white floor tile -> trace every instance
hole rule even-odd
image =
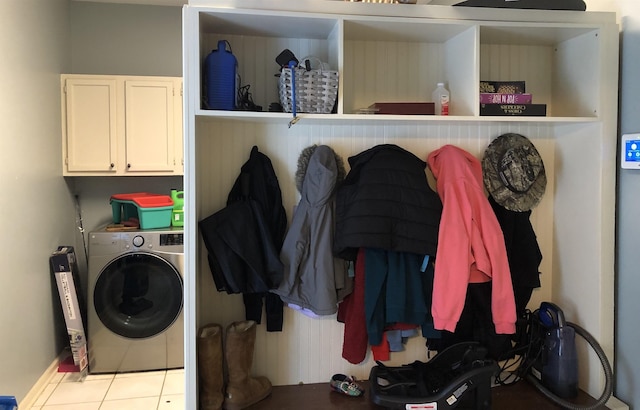
[[[119,373],[115,374],[115,379],[126,378],[136,377],[155,376],[160,375],[164,376],[167,372],[168,371],[162,370],[160,371],[156,371],[134,372]]]
[[[180,369],[171,369],[166,371],[167,374],[180,374],[184,375],[185,373],[184,367]]]
[[[157,374],[155,372],[150,374],[146,373],[133,377],[121,377],[118,374],[113,380],[104,400],[106,401],[133,398],[148,397],[158,397],[160,396],[165,376],[164,372]]]
[[[45,406],[64,404],[98,402],[103,400],[112,381],[110,380],[91,380],[93,381],[59,383],[53,392],[45,402]]]
[[[83,381],[104,380],[111,380],[114,378],[114,374],[88,374]],[[70,373],[65,373],[63,378],[62,378],[61,382],[77,382],[82,381],[81,373],[77,372],[68,372]]]
[[[99,410],[101,403],[99,402],[92,402],[88,403],[81,403],[69,404],[51,405],[47,405],[41,408],[41,410]]]
[[[25,410],[185,410],[184,386],[185,376],[184,369],[172,369],[165,371],[136,372],[113,374],[88,374],[82,382],[79,372],[57,373],[45,387],[32,407]]]
[[[158,410],[185,410],[185,401],[184,394],[173,394],[171,395],[164,395],[160,397],[160,401],[159,403]]]
[[[105,400],[102,404],[99,409],[102,410],[157,410],[159,397],[144,397],[142,398],[138,398],[115,400]]]
[[[161,394],[163,395],[184,394],[184,389],[185,377],[184,372],[167,372]]]
[[[50,383],[49,385],[48,383],[38,397],[34,404],[34,407],[36,407],[44,405],[57,386],[57,383]]]

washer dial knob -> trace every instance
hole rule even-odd
[[[140,247],[144,244],[144,239],[142,236],[138,235],[133,238],[132,242],[134,246],[139,248]]]

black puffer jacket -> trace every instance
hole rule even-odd
[[[426,163],[411,153],[396,145],[383,143],[349,158],[351,169],[337,192],[336,205],[336,234],[334,242],[334,253],[343,259],[355,260],[358,248],[363,247],[399,252],[407,252],[425,255],[436,255],[438,230],[442,207],[440,197],[429,187],[425,173]]]

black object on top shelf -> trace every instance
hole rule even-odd
[[[485,7],[502,8],[529,9],[556,10],[563,10],[586,11],[586,3],[582,0],[467,0],[456,4],[453,6]]]

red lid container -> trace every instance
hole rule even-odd
[[[111,196],[111,200],[122,201],[130,201],[134,203],[138,206],[142,208],[149,208],[173,206],[173,201],[169,195],[163,195],[144,192],[138,193],[116,194]]]

